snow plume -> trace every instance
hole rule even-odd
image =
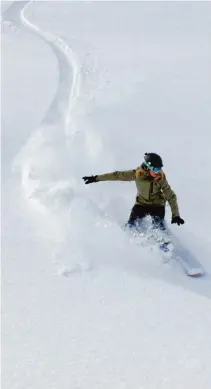
[[[101,251],[107,247],[106,241],[102,242],[101,228],[107,228],[108,235],[114,233],[108,228],[105,213],[88,197],[84,198],[81,193],[83,183],[81,177],[86,166],[92,165],[92,160],[96,159],[102,151],[100,138],[96,136],[91,127],[85,134],[77,129],[74,119],[77,101],[80,96],[81,80],[80,66],[76,55],[63,39],[43,30],[28,20],[26,13],[28,7],[32,6],[33,2],[28,2],[20,11],[20,20],[24,26],[50,46],[56,56],[58,62],[59,76],[58,87],[55,95],[39,126],[32,134],[15,159],[14,169],[20,171],[22,187],[26,198],[34,209],[40,213],[41,223],[45,225],[47,230],[46,234],[52,238],[51,247],[55,261],[61,269],[60,273],[67,275],[82,269],[89,269],[94,260],[97,265]],[[86,253],[86,248],[92,246],[87,252],[94,252],[91,259]],[[86,238],[93,229],[93,240]],[[117,246],[123,247],[119,240]],[[79,153],[83,156],[82,161],[79,157]],[[108,258],[112,253],[108,252]],[[87,258],[86,264],[83,259]],[[91,208],[91,212],[87,211]]]
[[[20,171],[21,175],[21,181],[25,196],[33,207],[43,214],[44,219],[49,227],[54,229],[58,240],[65,235],[65,221],[71,208],[71,204],[74,199],[79,186],[78,181],[74,176],[76,165],[68,169],[69,162],[76,163],[76,159],[72,156],[69,159],[69,154],[71,150],[67,150],[66,143],[67,137],[74,137],[77,131],[73,118],[77,100],[80,94],[81,77],[79,64],[75,54],[64,40],[48,32],[44,31],[34,24],[31,23],[26,16],[27,9],[33,5],[33,2],[27,2],[22,9],[22,4],[14,10],[15,13],[20,12],[20,19],[22,24],[40,39],[50,46],[57,58],[58,63],[59,77],[58,87],[55,95],[39,126],[32,134],[15,159],[14,168]],[[13,16],[13,21],[19,18]],[[47,219],[52,221],[47,223]]]

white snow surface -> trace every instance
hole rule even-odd
[[[210,158],[211,88],[211,2],[26,2],[2,2],[2,251],[2,389],[11,389],[207,389],[211,387],[211,230],[210,226],[211,170]],[[169,228],[181,242],[193,251],[205,270],[205,275],[200,278],[188,278],[177,264],[164,263],[158,251],[139,245],[121,228],[127,220],[135,199],[135,183],[106,182],[85,186],[81,178],[85,175],[135,168],[140,165],[145,151],[153,151],[162,154],[167,178],[177,194],[181,216],[187,221],[183,227],[171,226],[169,206],[166,215]]]

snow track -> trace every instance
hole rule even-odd
[[[24,28],[48,45],[55,55],[58,62],[58,86],[54,97],[39,125],[33,132],[14,160],[14,170],[20,172],[22,186],[25,196],[29,203],[40,215],[40,221],[45,230],[45,237],[50,243],[50,250],[60,274],[69,275],[79,271],[89,270],[91,266],[90,257],[86,252],[90,244],[86,239],[87,231],[93,228],[93,234],[96,233],[96,223],[100,235],[100,226],[104,229],[105,222],[98,224],[97,220],[101,217],[105,218],[105,215],[94,201],[88,197],[85,198],[81,190],[82,185],[81,176],[84,172],[84,166],[88,166],[91,159],[101,152],[101,142],[99,137],[91,131],[84,133],[78,130],[74,118],[75,112],[80,95],[82,79],[81,70],[78,58],[71,48],[62,38],[40,28],[29,20],[27,13],[35,2],[31,1],[12,4],[6,12],[5,19],[11,21],[11,26],[19,29]],[[77,220],[80,213],[82,208],[83,217],[86,221],[81,224],[81,219]],[[83,164],[80,163],[79,154],[83,154]],[[83,236],[84,245],[81,249],[81,236]],[[98,248],[95,256],[99,255]],[[95,147],[95,152],[93,152],[93,143]],[[74,200],[74,207],[70,206]],[[77,177],[80,170],[81,174]]]
[[[67,192],[71,192],[68,182],[59,182],[53,184],[50,179],[51,172],[46,171],[46,162],[50,170],[54,169],[57,170],[59,166],[49,166],[55,158],[59,164],[58,145],[61,152],[65,153],[66,139],[67,136],[72,136],[76,131],[73,120],[74,110],[78,98],[80,94],[81,77],[80,74],[80,67],[76,56],[68,45],[59,37],[57,37],[50,33],[42,30],[37,26],[30,22],[25,15],[28,8],[33,6],[33,2],[25,2],[24,7],[20,4],[20,10],[17,10],[17,5],[15,5],[15,11],[20,13],[20,19],[22,24],[46,43],[50,46],[57,58],[59,67],[58,66],[59,76],[57,91],[48,110],[39,125],[18,155],[15,162],[15,166],[21,167],[22,184],[27,198],[42,210],[48,210],[48,202],[47,198],[53,198],[54,202],[58,200],[57,196],[62,196],[61,192],[65,192],[66,199],[68,196]]]
[[[30,7],[33,7],[33,1],[14,3],[5,11],[5,21],[10,21],[12,27],[18,30],[24,26],[28,31],[36,36],[47,44],[56,56],[58,63],[58,84],[56,93],[50,105],[40,123],[16,157],[14,163],[14,169],[20,171],[22,186],[26,198],[33,207],[43,215],[41,223],[45,225],[46,230],[46,234],[53,238],[52,244],[52,255],[58,257],[69,255],[70,250],[74,251],[68,238],[68,249],[66,246],[66,234],[68,235],[70,227],[69,220],[70,204],[75,198],[78,185],[77,181],[74,177],[74,171],[79,166],[74,166],[78,150],[74,150],[74,146],[68,148],[67,145],[74,143],[74,139],[77,133],[77,128],[74,122],[74,113],[80,93],[81,85],[81,74],[79,61],[76,55],[68,44],[60,37],[43,30],[36,25],[30,22],[26,15]],[[83,270],[90,265],[82,263]],[[78,254],[78,249],[76,248],[73,256]],[[79,268],[78,261],[73,267]],[[76,227],[76,235],[79,233]],[[69,153],[73,154],[70,159]],[[72,243],[74,247],[74,236]],[[80,258],[80,263],[84,261]],[[71,164],[71,168],[67,167]]]
[[[74,123],[71,127],[71,120],[77,100],[80,95],[81,78],[80,71],[80,66],[76,55],[63,39],[55,36],[47,31],[43,31],[38,27],[29,21],[25,15],[27,8],[33,5],[33,1],[27,3],[21,11],[20,15],[23,25],[27,27],[39,37],[41,38],[50,46],[57,58],[59,66],[59,83],[57,92],[46,114],[41,123],[42,126],[50,124],[57,125],[63,125],[66,134],[70,134],[74,133]]]

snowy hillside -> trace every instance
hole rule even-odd
[[[207,2],[33,2],[2,2],[2,297],[2,389],[11,389],[207,389],[211,387],[211,250],[210,206],[211,190],[210,175],[211,72],[211,4]],[[181,216],[185,219],[185,226],[171,226],[170,208],[166,209],[167,224],[179,241],[193,252],[205,270],[205,276],[190,279],[176,262],[164,262],[158,250],[143,245],[121,228],[127,220],[135,200],[136,190],[134,183],[106,182],[85,186],[81,176],[137,168],[142,162],[144,153],[153,151],[162,155],[166,176],[177,194]]]

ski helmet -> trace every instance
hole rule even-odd
[[[155,153],[145,153],[144,158],[145,162],[146,162],[152,166],[152,167],[157,168],[162,168],[163,166],[162,158],[157,154]]]

